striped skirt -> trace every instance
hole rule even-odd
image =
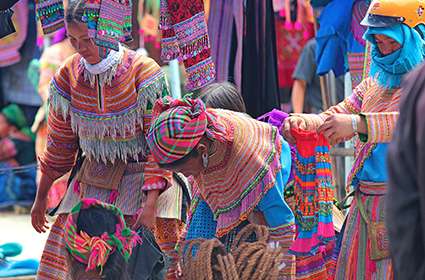
[[[41,258],[40,263],[39,269],[37,275],[37,280],[69,280],[70,278],[69,271],[68,254],[65,247],[64,237],[65,227],[65,223],[67,218],[67,214],[62,214],[57,217],[55,222],[52,226]]]
[[[335,279],[366,280],[389,280],[394,278],[393,273],[392,260],[389,258],[377,261],[371,259],[371,243],[367,233],[367,227],[360,213],[356,199],[354,199],[347,218],[345,230],[337,263]],[[369,220],[375,222],[384,222],[384,213],[385,203],[384,196],[387,189],[385,185],[381,185],[370,183],[365,183],[360,185],[358,191],[364,208]]]
[[[154,233],[158,244],[163,252],[167,255],[170,261],[170,265],[167,274],[166,280],[172,280],[177,279],[176,277],[177,273],[176,270],[178,258],[178,253],[176,249],[176,246],[179,240],[180,235],[184,227],[184,223],[176,219],[171,219],[157,218],[156,225]]]

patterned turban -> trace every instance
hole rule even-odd
[[[170,97],[166,97],[157,101],[153,110],[153,115],[154,119],[147,136],[147,141],[154,160],[161,164],[168,164],[183,158],[191,152],[198,144],[204,135],[209,138],[223,142],[227,140],[225,128],[217,122],[217,116],[211,111],[207,111],[204,103],[199,99],[183,98],[185,99],[173,99]]]

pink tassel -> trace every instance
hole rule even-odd
[[[294,25],[295,30],[300,31],[302,30],[302,26],[301,22],[297,21],[296,21]]]
[[[285,20],[284,28],[287,30],[293,30],[293,24],[292,22],[287,20],[286,22]]]

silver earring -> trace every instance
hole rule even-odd
[[[206,169],[208,166],[208,156],[205,152],[204,154],[202,154],[203,167]]]

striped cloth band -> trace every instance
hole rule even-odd
[[[150,129],[147,136],[147,141],[152,155],[157,162],[163,164],[171,163],[184,157],[190,153],[197,145],[204,135],[211,139],[215,139],[222,141],[226,141],[225,129],[217,123],[213,114],[207,111],[204,103],[199,99],[194,99],[186,98],[182,100],[173,99],[165,96],[162,100],[158,100],[153,110],[153,115],[157,117]]]
[[[67,250],[77,260],[82,263],[87,264],[87,270],[92,270],[98,268],[101,272],[108,259],[109,255],[117,249],[123,256],[127,262],[132,252],[133,247],[142,242],[138,234],[127,227],[122,213],[120,209],[112,205],[93,199],[84,199],[74,207],[71,213],[68,217],[65,227],[65,232],[64,236]],[[116,226],[116,231],[112,234],[106,232],[99,236],[91,236],[83,231],[77,232],[77,225],[78,215],[81,209],[87,209],[92,207],[96,207],[103,208],[114,213],[117,217],[118,222]]]

